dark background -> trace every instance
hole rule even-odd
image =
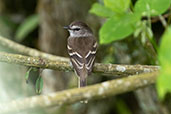
[[[27,46],[38,49],[45,52],[60,56],[68,57],[66,46],[66,42],[68,35],[69,35],[67,31],[63,29],[63,26],[70,24],[73,20],[80,20],[85,22],[92,28],[95,35],[98,41],[98,32],[105,20],[101,18],[89,13],[89,10],[94,2],[99,2],[96,0],[28,0],[0,0],[0,35]],[[99,100],[89,101],[89,104],[82,104],[78,103],[45,109],[38,110],[31,113],[42,114],[169,114],[171,110],[170,101],[162,102],[164,103],[159,102],[154,85],[152,85],[145,88],[139,89],[132,92]],[[106,63],[129,64],[157,64],[152,60],[155,58],[145,43],[144,45],[137,37],[137,39],[132,36],[123,40],[111,43],[107,45],[99,45],[96,62]],[[28,68],[16,65],[11,65],[4,63],[0,63],[0,102],[6,102],[12,100],[26,97],[36,95],[35,90],[35,82],[39,72],[31,72],[28,85],[25,82],[25,74]],[[58,91],[77,87],[77,80],[75,74],[71,73],[59,72],[51,70],[44,70],[42,76],[43,74],[44,84],[42,94],[46,94]],[[20,41],[17,41],[15,37],[17,29],[22,23],[26,18],[34,14],[39,15],[39,25],[31,32],[24,38]],[[155,21],[157,22],[152,23],[152,27],[156,40],[159,45],[160,42],[160,37],[163,33],[164,29],[160,21]],[[97,76],[97,74],[92,74],[88,79],[88,83],[89,85],[102,82],[107,80],[111,80],[111,77],[101,76]],[[13,51],[0,46],[0,50],[11,52]],[[133,0],[134,3],[137,0]]]

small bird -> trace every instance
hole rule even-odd
[[[68,30],[70,34],[70,35],[68,38],[67,46],[69,57],[70,55],[70,60],[74,69],[74,70],[78,77],[78,85],[79,89],[81,87],[87,86],[86,85],[87,76],[91,74],[95,59],[95,57],[97,49],[97,44],[96,39],[93,34],[92,30],[88,27],[88,25],[83,22],[79,21],[74,21],[68,26],[63,27]]]

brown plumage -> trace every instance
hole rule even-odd
[[[91,54],[90,51],[95,52],[97,47],[92,47],[97,44],[96,43],[96,42],[94,38],[86,37],[88,38],[81,37],[83,38],[69,38],[68,41],[68,46],[73,49],[68,49],[68,53],[72,53],[77,52],[80,56],[81,54],[81,57],[76,54],[72,55],[70,59],[75,70],[77,75],[80,76],[80,80],[83,81],[79,83],[82,84],[79,86],[85,86],[86,84],[86,80],[87,76],[91,74],[94,63],[95,57],[95,53]],[[78,64],[80,63],[85,63],[82,65]],[[86,57],[87,54],[88,54],[90,55]],[[79,68],[80,66],[80,70]]]
[[[79,87],[87,86],[86,85],[86,80],[87,76],[91,74],[95,59],[95,56],[97,48],[97,43],[90,28],[84,23],[82,22],[74,22],[70,24],[70,26],[66,29],[68,29],[70,33],[70,37],[68,39],[68,43],[67,47],[69,55],[70,55],[70,59],[76,73],[79,77]]]

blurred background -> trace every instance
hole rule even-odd
[[[106,19],[97,16],[89,12],[90,9],[95,2],[102,3],[102,0],[32,0],[0,0],[0,35],[19,43],[48,53],[60,56],[68,57],[66,46],[67,38],[69,34],[66,30],[63,29],[63,26],[67,25],[76,20],[80,20],[87,23],[92,29],[97,39],[99,38],[99,30],[105,21]],[[69,105],[60,106],[46,109],[39,109],[32,112],[21,112],[21,114],[92,114],[171,114],[171,105],[170,98],[161,103],[157,97],[155,86],[152,85],[145,88],[140,89],[127,93],[103,99],[90,101],[86,104],[77,103]],[[140,64],[153,65],[158,63],[152,49],[151,44],[138,37],[136,38],[132,35],[126,39],[99,46],[97,54],[96,62],[120,64]],[[23,66],[3,63],[0,63],[0,103],[8,102],[15,99],[19,99],[31,96],[37,95],[35,91],[35,86],[36,80],[39,75],[39,71],[31,71],[28,83],[26,83],[25,76],[28,68]],[[46,94],[71,88],[77,87],[77,78],[74,73],[62,72],[44,69],[42,73],[44,85],[43,86],[42,94]],[[152,30],[158,45],[160,38],[164,31],[164,28],[159,20],[152,23]],[[98,76],[101,74],[92,74],[88,79],[88,85],[90,85],[113,79],[112,77],[102,76]],[[17,53],[5,47],[0,46],[0,51],[4,51],[12,53]],[[137,0],[132,0],[133,5]]]

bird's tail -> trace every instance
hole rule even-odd
[[[79,78],[78,79],[78,83],[79,89],[81,87],[85,87],[87,84],[87,74],[88,76],[87,70],[83,68],[81,73],[80,74]]]
[[[78,77],[78,88],[85,87],[87,84],[87,79],[86,78]]]
[[[79,77],[78,80],[78,84],[79,88],[84,87],[87,85],[87,80],[88,79],[84,78]],[[88,102],[88,100],[83,100],[79,102],[82,103],[87,104]]]
[[[78,86],[79,88],[84,87],[87,85],[87,78],[88,74],[86,69],[83,69],[82,72],[81,72],[79,77],[78,78]],[[82,100],[84,101],[80,101],[80,103],[88,103],[88,100]]]
[[[79,82],[79,87],[85,87],[87,85],[87,81],[86,78],[84,78],[80,77]]]

